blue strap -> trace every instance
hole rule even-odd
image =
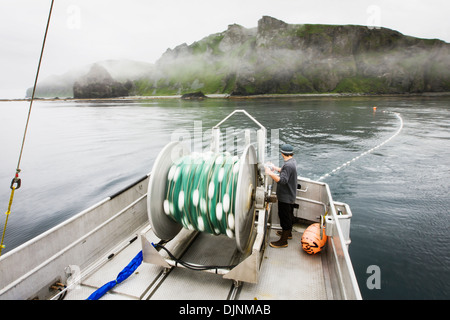
[[[110,290],[116,285],[127,279],[140,265],[143,259],[142,251],[140,251],[133,259],[118,275],[116,279],[107,283],[98,289],[89,296],[86,300],[97,300],[101,298],[104,294]]]

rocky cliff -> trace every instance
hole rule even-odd
[[[384,28],[372,29],[363,26],[345,25],[323,25],[289,24],[271,17],[266,16],[259,20],[256,28],[248,29],[236,24],[230,25],[226,31],[211,35],[190,45],[183,44],[173,49],[168,49],[157,62],[153,71],[148,77],[136,81],[137,94],[179,94],[200,90],[205,93],[229,93],[235,95],[268,94],[275,93],[410,93],[450,91],[450,45],[442,41],[415,38],[403,35],[396,31]]]
[[[76,81],[73,86],[73,94],[74,98],[107,98],[128,96],[134,84],[130,81],[123,83],[114,80],[106,69],[98,64],[94,64],[88,73]]]
[[[44,78],[38,82],[36,93],[36,97],[47,97],[51,98],[56,97],[64,98],[69,97],[74,97],[74,91],[73,91],[75,82],[78,82],[78,85],[85,83],[87,79],[83,79],[88,75],[94,64],[90,64],[70,70],[60,75],[54,75],[48,78]],[[148,74],[153,69],[153,64],[145,62],[126,60],[108,60],[95,63],[95,65],[102,67],[109,75],[113,80],[124,84],[128,82],[127,87],[134,81],[133,80],[138,79]],[[32,88],[28,88],[26,96],[31,98]]]
[[[109,97],[124,94],[143,95],[165,95],[182,94],[201,91],[205,94],[224,93],[235,95],[309,93],[370,93],[374,94],[395,93],[450,92],[450,44],[436,39],[422,39],[406,36],[394,30],[351,25],[329,25],[289,24],[265,15],[258,22],[256,28],[248,28],[235,24],[229,25],[227,30],[206,37],[189,45],[185,43],[166,51],[155,64],[131,61],[109,61],[98,63],[108,71],[114,80],[105,76],[104,81],[109,84],[101,89],[91,76],[85,76],[91,66],[76,72],[71,72],[40,83],[37,89],[37,96]],[[124,83],[127,78],[133,83],[133,90],[129,81],[125,86],[126,92],[117,84],[112,86],[111,81]]]

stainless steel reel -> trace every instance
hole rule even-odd
[[[155,162],[150,176],[147,199],[148,215],[150,223],[154,233],[160,239],[168,241],[175,237],[182,230],[182,225],[176,222],[167,215],[164,211],[164,205],[166,185],[169,171],[173,164],[177,162],[181,157],[189,155],[190,151],[180,142],[170,142],[159,154]],[[255,148],[251,145],[247,145],[244,150],[240,160],[239,174],[236,187],[235,213],[234,217],[235,221],[235,236],[237,248],[242,252],[247,249],[252,235],[255,218],[255,193],[257,186],[257,158]]]

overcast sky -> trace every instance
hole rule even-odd
[[[172,48],[185,42],[189,44],[211,34],[226,30],[229,24],[236,23],[248,28],[256,27],[259,19],[265,14],[292,24],[312,23],[333,24],[351,24],[387,27],[408,35],[424,38],[437,38],[450,43],[450,1],[446,0],[245,0],[119,0],[55,0],[50,27],[41,68],[40,80],[53,74],[63,74],[72,68],[108,59],[128,59],[154,63],[168,48]],[[51,0],[0,0],[0,98],[23,97],[27,88],[33,85]]]

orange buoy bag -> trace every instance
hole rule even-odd
[[[314,223],[307,228],[303,233],[301,241],[303,250],[309,254],[316,254],[320,252],[324,248],[327,241],[327,237],[324,230],[321,240],[320,233],[320,223]]]

